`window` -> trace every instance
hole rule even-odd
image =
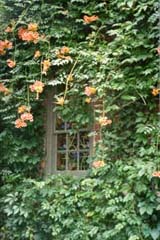
[[[77,131],[73,130],[73,126],[72,123],[63,122],[61,118],[53,111],[53,93],[49,92],[47,98],[46,104],[47,108],[46,131],[46,174],[68,173],[71,174],[80,175],[84,174],[89,167],[89,165],[87,161],[89,156],[91,155],[92,145],[92,139],[88,135],[91,130],[87,127],[82,128]]]

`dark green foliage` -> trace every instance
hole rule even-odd
[[[114,0],[110,1],[96,0],[91,1],[87,0],[52,1],[28,0],[0,0],[1,22],[0,40],[9,39],[17,46],[9,51],[4,56],[0,56],[0,81],[11,90],[12,94],[5,96],[0,92],[0,152],[2,192],[1,210],[2,212],[1,233],[3,240],[19,240],[27,239],[42,240],[46,239],[65,240],[86,240],[90,239],[101,240],[160,240],[160,230],[159,179],[151,179],[152,171],[159,170],[160,154],[160,123],[158,109],[158,96],[154,97],[151,93],[152,88],[157,87],[159,79],[158,72],[158,55],[156,51],[159,36],[158,17],[158,0]],[[66,79],[76,60],[77,60],[73,73],[73,81],[69,82],[65,105],[57,107],[57,111],[64,119],[75,123],[77,128],[86,123],[91,123],[102,114],[100,109],[95,110],[95,119],[93,118],[92,105],[86,105],[84,90],[87,85],[96,87],[97,91],[96,96],[92,99],[93,103],[100,100],[104,103],[104,112],[112,121],[112,125],[101,129],[102,138],[97,144],[93,159],[106,161],[106,167],[100,170],[96,170],[84,179],[80,180],[62,176],[40,181],[32,179],[39,177],[39,163],[44,157],[44,140],[45,90],[37,102],[33,93],[28,96],[28,85],[41,78],[40,70],[41,60],[49,58],[53,63],[47,75],[42,79],[48,89],[52,86],[59,88],[65,85]],[[46,39],[35,44],[22,41],[17,36],[18,28],[31,22],[38,22],[40,35],[45,33]],[[24,129],[14,129],[14,122],[17,117],[17,106],[30,103],[34,117],[34,122]],[[68,46],[70,50],[71,61],[57,59],[56,52],[63,46]],[[83,15],[97,15],[100,19],[90,24],[84,24]],[[5,33],[4,29],[14,20],[16,25],[14,34]],[[15,68],[9,69],[6,64],[6,59],[15,57],[17,64]],[[33,56],[36,50],[40,50],[43,58],[35,60]],[[64,96],[62,91],[58,96]]]
[[[42,239],[86,240],[92,239],[101,240],[115,240],[144,240],[159,239],[160,235],[160,223],[159,219],[160,209],[159,192],[153,188],[150,175],[154,164],[145,164],[137,158],[133,161],[128,160],[128,163],[124,166],[122,161],[117,161],[113,164],[109,163],[102,169],[94,170],[85,178],[80,180],[65,176],[57,176],[41,181],[37,181],[29,179],[13,178],[11,184],[9,178],[7,187],[4,188],[5,195],[1,201],[5,215],[5,224],[3,228],[2,239],[8,240],[21,239]],[[18,187],[14,188],[14,183]]]
[[[12,130],[16,115],[17,106],[28,103],[27,91],[29,84],[40,78],[40,61],[33,58],[35,50],[39,49],[42,53],[43,59],[48,58],[52,59],[52,66],[47,75],[42,77],[45,85],[59,86],[65,84],[67,76],[73,66],[74,61],[78,60],[73,72],[74,80],[69,84],[65,106],[56,108],[65,120],[74,121],[79,128],[81,124],[93,122],[93,116],[91,113],[91,107],[85,103],[84,89],[86,85],[91,85],[97,88],[97,94],[93,101],[101,99],[104,103],[104,111],[113,121],[112,127],[104,133],[105,137],[104,141],[110,151],[107,151],[109,159],[115,159],[128,156],[140,156],[151,155],[157,156],[159,147],[158,139],[159,131],[157,111],[157,97],[153,97],[151,93],[151,89],[158,84],[158,57],[156,53],[157,42],[159,34],[157,25],[158,19],[158,2],[154,0],[144,3],[144,1],[113,1],[109,3],[105,1],[71,1],[57,1],[53,4],[49,1],[3,1],[1,5],[4,12],[4,17],[3,22],[4,28],[14,19],[16,26],[14,35],[1,32],[1,38],[10,40],[16,43],[16,49],[9,51],[8,55],[2,56],[0,77],[2,82],[13,91],[11,96],[2,96],[0,106],[2,131],[5,129],[4,135],[10,136],[15,139],[15,145],[13,142],[13,148],[17,146],[15,134],[24,133],[25,139],[33,139],[33,144],[35,148],[43,150],[42,137],[41,131],[38,131],[35,137],[34,131],[43,125],[42,118],[45,109],[42,105],[42,114],[36,113],[39,108],[39,103],[35,101],[35,96],[31,93],[29,97],[35,120],[33,127],[32,125],[27,129],[18,131]],[[18,39],[17,34],[19,26],[25,26],[31,22],[37,22],[39,25],[39,32],[46,35],[46,41],[41,41],[37,44],[27,43]],[[59,60],[56,56],[56,51],[65,45],[70,47],[71,52],[72,62],[65,60]],[[84,14],[92,15],[95,14],[99,16],[99,20],[90,24],[83,24],[83,18]],[[8,57],[12,58],[15,53],[17,65],[14,69],[8,69],[5,62]],[[16,151],[19,157],[23,159],[28,159],[29,155],[25,155],[25,151]],[[102,113],[98,111],[94,113],[97,118]],[[5,159],[6,168],[10,167]],[[45,97],[45,94],[41,96],[42,102]],[[42,154],[40,154],[38,159],[42,159]],[[12,171],[17,171],[16,166]],[[11,161],[15,162],[14,156]]]

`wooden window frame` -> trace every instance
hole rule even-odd
[[[52,90],[48,91],[46,95],[46,99],[45,103],[46,109],[45,130],[46,128],[45,146],[46,158],[45,157],[46,162],[45,171],[45,175],[63,174],[68,175],[82,176],[86,175],[88,169],[86,170],[56,170],[56,162],[57,146],[57,142],[55,137],[55,133],[58,132],[62,133],[64,132],[66,135],[66,131],[58,131],[56,130],[55,132],[55,114],[56,114],[53,110],[54,105],[53,104],[54,92],[55,92],[53,88]],[[89,157],[92,156],[93,150],[93,139],[91,136],[89,139]],[[78,149],[77,150],[76,152],[83,152]],[[87,152],[85,149],[84,152]],[[91,129],[92,131],[92,127],[91,125]],[[77,134],[79,134],[78,131]],[[85,131],[87,130],[86,128]]]

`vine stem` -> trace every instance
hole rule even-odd
[[[29,86],[27,86],[27,104],[30,109],[30,97]]]
[[[76,65],[77,65],[78,62],[78,58],[73,65],[69,74],[68,75],[66,82],[64,94],[63,99],[64,97],[64,101],[65,99],[67,94],[69,82],[70,78],[68,77],[73,75],[72,74],[74,70]]]
[[[103,102],[103,107],[102,112],[102,116],[105,117],[105,110],[104,103],[104,99],[102,100]]]
[[[145,106],[146,104],[147,106],[147,104],[144,97],[141,95],[137,89],[135,89],[137,93],[141,98]]]
[[[105,26],[101,26],[101,28],[100,26],[96,33],[93,40],[92,45],[94,45],[98,35],[100,31],[104,28],[105,28]]]
[[[15,31],[14,33],[15,28],[14,28],[12,33],[13,37],[14,45],[14,52],[13,59],[15,62],[16,58],[16,46],[17,48],[16,44]]]
[[[43,64],[43,57],[40,62],[40,80],[42,83],[42,75],[43,67],[42,62]]]
[[[76,65],[77,65],[79,54],[77,58],[77,59],[74,64],[67,78],[65,89],[63,99],[64,97],[64,101],[65,99],[67,94],[69,82],[69,76],[71,76],[73,72]],[[100,30],[104,28],[104,26],[101,26],[96,33],[93,43],[94,44],[96,40],[97,36],[100,31]]]
[[[27,6],[29,7],[25,9],[19,17],[17,21],[14,25],[14,26],[13,33],[14,31],[17,26],[21,21],[23,18],[27,13],[30,8],[30,6]]]

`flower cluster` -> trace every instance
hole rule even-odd
[[[102,117],[104,116],[100,117],[99,117],[98,121],[100,125],[100,126],[104,126],[109,125],[112,123],[112,120],[111,120],[106,117]]]
[[[88,97],[89,96],[95,95],[96,91],[96,88],[87,86],[85,88],[85,93]]]
[[[160,89],[158,88],[154,88],[152,91],[152,95],[154,96],[158,96],[156,95],[160,94]]]
[[[159,56],[160,54],[160,45],[157,49],[157,52]]]
[[[68,47],[64,46],[56,53],[57,58],[68,60],[69,60],[72,58],[69,56],[70,50]]]
[[[14,60],[8,59],[7,62],[8,67],[13,68],[16,66],[16,62]]]
[[[88,96],[85,100],[85,103],[89,104],[89,102],[90,104],[92,99],[89,97]]]
[[[46,75],[49,68],[50,68],[51,64],[50,60],[48,59],[49,60],[44,60],[42,63],[43,69],[42,70],[42,74]]]
[[[38,28],[38,24],[36,23],[29,23],[28,26],[28,31],[37,32]]]
[[[15,123],[15,127],[18,128],[28,127],[27,126],[27,122],[30,121],[28,122],[33,122],[33,115],[29,112],[30,110],[30,108],[25,105],[21,105],[18,109],[18,113],[21,114],[19,118],[17,119],[16,119]]]
[[[16,119],[15,123],[15,127],[18,128],[20,128],[27,127],[27,123],[22,120],[23,119],[17,118],[19,119]]]
[[[35,58],[39,58],[41,55],[41,53],[38,49],[36,52],[35,50],[34,57]]]
[[[64,97],[57,97],[57,101],[55,102],[58,106],[59,105],[63,106],[65,101]]]
[[[28,121],[33,122],[33,115],[31,113],[27,112],[23,113],[21,116],[21,120],[24,121]]]
[[[5,87],[3,83],[0,83],[0,92],[4,93],[6,95],[10,92],[8,88]]]
[[[89,24],[99,19],[99,17],[95,15],[91,16],[84,15],[83,18],[84,23]]]
[[[38,25],[35,23],[30,23],[29,25],[28,23],[28,28],[20,27],[18,31],[18,35],[21,40],[29,42],[32,42],[36,44],[38,41],[40,37],[38,31],[37,33]]]
[[[153,178],[154,177],[156,177],[160,178],[160,171],[156,171],[152,173]]]
[[[85,95],[89,96],[85,99],[85,103],[89,104],[90,102],[91,104],[92,98],[91,97],[96,94],[96,90],[97,92],[96,88],[87,86],[85,88],[84,94],[85,92]]]
[[[7,33],[12,33],[13,32],[13,28],[9,26],[5,29],[6,34]]]
[[[4,55],[5,54],[7,49],[12,49],[13,45],[12,42],[11,42],[7,40],[1,41],[0,39],[0,55]]]
[[[72,74],[69,74],[67,77],[67,81],[71,82],[72,80],[73,82],[73,78],[74,79]]]
[[[36,94],[36,99],[39,99],[39,94],[43,92],[44,84],[43,82],[36,80],[34,84],[30,85],[30,87],[29,87],[31,91],[32,92],[36,92],[37,96]]]
[[[96,160],[98,161],[94,161],[92,164],[93,169],[94,168],[98,168],[103,167],[105,166],[105,162],[102,160]]]
[[[20,114],[25,112],[29,110],[27,106],[25,105],[20,105],[22,106],[18,107],[18,113]]]

